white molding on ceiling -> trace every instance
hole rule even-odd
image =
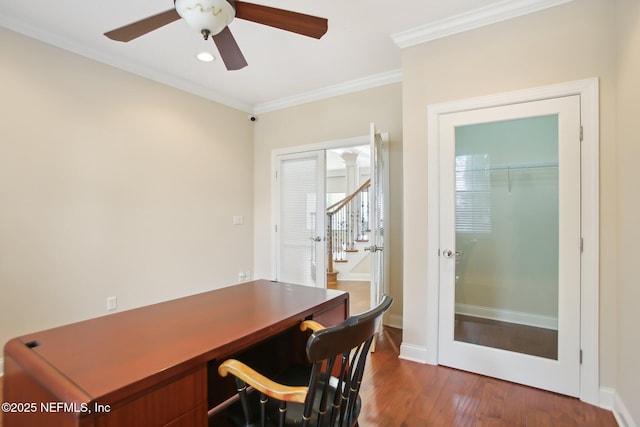
[[[300,94],[272,101],[255,104],[253,114],[261,114],[312,102],[327,99],[337,96],[395,83],[402,81],[402,70],[398,69],[353,80]]]
[[[203,87],[160,70],[136,64],[123,58],[116,57],[102,53],[95,49],[90,48],[78,42],[32,26],[20,21],[8,18],[0,13],[0,26],[28,37],[79,55],[148,79],[236,109],[248,112],[252,111],[252,106]]]
[[[391,35],[392,40],[401,48],[405,48],[423,43],[496,23],[570,2],[574,0],[503,0],[493,4],[468,12]]]
[[[139,65],[125,59],[101,53],[80,43],[6,17],[0,14],[0,26],[85,57],[204,98],[243,111],[260,114],[321,100],[402,81],[402,69],[394,70],[357,79],[288,97],[251,105],[208,89],[160,70]],[[466,13],[391,35],[392,39],[400,49],[481,27],[573,1],[574,0],[502,0],[491,5]]]
[[[395,70],[373,75],[292,96],[254,105],[241,102],[235,99],[207,89],[193,83],[157,69],[136,64],[128,60],[101,53],[78,42],[9,18],[0,14],[0,26],[48,44],[125,71],[212,101],[243,111],[259,114],[303,104],[402,81],[402,70]]]

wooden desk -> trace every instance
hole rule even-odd
[[[5,427],[28,426],[119,426],[207,426],[207,411],[226,391],[218,390],[217,373],[211,372],[219,361],[243,352],[259,344],[265,347],[257,352],[268,358],[268,343],[281,346],[288,334],[292,334],[302,320],[312,318],[327,326],[339,323],[348,316],[348,294],[336,291],[258,280],[209,292],[84,321],[12,339],[4,346],[4,401],[13,404],[15,412],[4,411],[3,422]]]

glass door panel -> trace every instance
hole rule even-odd
[[[455,290],[455,340],[553,359],[558,356],[559,188],[558,165],[558,115],[543,116],[460,126],[455,128]]]

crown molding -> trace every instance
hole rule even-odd
[[[260,114],[295,106],[402,81],[402,70],[394,70],[279,99],[253,105],[249,105],[232,98],[207,89],[159,70],[141,66],[125,59],[99,53],[79,43],[10,19],[0,14],[0,26],[49,44],[114,67],[242,111]],[[402,32],[390,35],[398,47],[404,48],[495,23],[573,1],[574,0],[503,0],[488,6]]]
[[[156,82],[239,110],[248,112],[252,111],[252,106],[237,100],[175,76],[160,70],[136,64],[126,59],[105,54],[90,48],[78,42],[21,22],[4,16],[0,12],[0,26],[30,38],[81,56]]]
[[[239,110],[255,114],[260,114],[307,103],[397,82],[402,80],[402,70],[395,70],[366,77],[284,98],[253,105],[241,102],[235,99],[207,89],[193,83],[156,69],[139,65],[125,59],[103,54],[87,47],[80,43],[8,18],[0,14],[0,25],[10,30],[53,46],[105,64],[148,79]]]
[[[312,102],[326,99],[341,95],[347,94],[402,81],[402,71],[398,69],[338,84],[292,96],[254,105],[254,114],[261,114]]]
[[[574,0],[503,0],[496,3],[465,13],[391,35],[392,39],[398,47],[405,48],[485,26],[567,3]]]

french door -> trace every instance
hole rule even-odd
[[[388,200],[386,196],[388,185],[388,155],[389,133],[376,133],[375,125],[371,123],[369,135],[347,139],[290,148],[274,153],[275,180],[273,187],[273,214],[276,219],[274,237],[274,280],[319,287],[326,287],[327,250],[326,245],[326,150],[364,146],[369,144],[371,186],[368,192],[367,207],[369,213],[368,222],[371,228],[369,238],[370,246],[365,249],[372,252],[370,299],[372,307],[379,302],[382,294],[387,292],[388,258],[384,251],[388,238],[385,225],[388,209]]]
[[[580,272],[581,266],[580,95],[443,114],[439,116],[440,212],[438,363],[461,369],[574,396],[580,395]]]
[[[276,280],[284,282],[325,288],[326,272],[325,225],[325,150],[317,150],[278,156],[276,168],[277,192],[279,211],[276,226],[276,255],[277,259]]]
[[[385,243],[386,237],[386,207],[387,165],[387,152],[388,134],[382,135],[376,132],[375,124],[371,122],[369,139],[370,145],[370,166],[371,186],[369,190],[370,218],[369,222],[371,230],[370,235],[371,246],[365,249],[371,252],[371,266],[370,301],[371,307],[376,306],[384,293],[388,292],[386,277],[388,273],[388,267],[384,264],[389,258],[384,256],[385,245],[388,251],[388,242]]]

